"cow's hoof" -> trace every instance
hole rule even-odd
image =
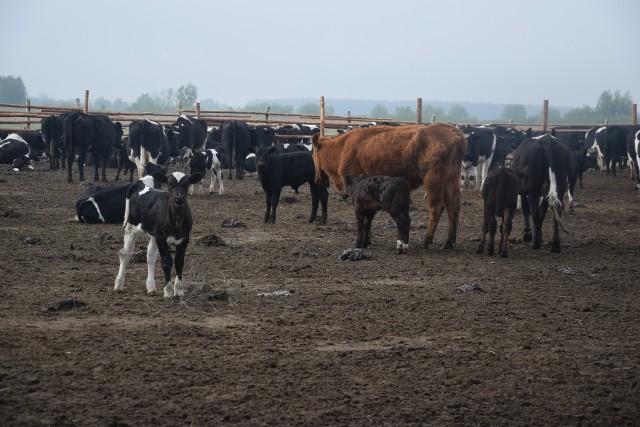
[[[551,253],[559,253],[561,252],[560,243],[558,242],[554,242],[551,247]]]
[[[522,237],[523,242],[527,243],[531,243],[532,241],[532,234],[529,232],[525,232],[523,235],[523,239]]]
[[[501,258],[508,258],[508,256],[507,252],[502,252],[501,254]]]

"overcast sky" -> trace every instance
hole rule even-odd
[[[249,100],[285,98],[353,98],[373,100],[427,100],[538,104],[549,98],[551,106],[594,106],[603,90],[629,91],[635,103],[640,99],[640,0],[488,0],[386,1],[358,0],[182,1],[151,0],[69,1],[1,0],[2,25],[0,75],[21,76],[30,95],[66,99],[83,98],[85,89],[90,90],[91,99],[102,97],[132,102],[142,93],[158,94],[164,89],[192,83],[198,88],[199,99],[211,98],[234,106],[244,106]]]

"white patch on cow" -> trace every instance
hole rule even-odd
[[[156,290],[154,274],[157,257],[159,251],[155,240],[152,236],[147,247],[147,263],[148,273],[146,282],[147,294],[155,294]]]
[[[5,139],[5,141],[11,142],[7,140],[15,140],[27,144],[27,142],[19,135],[15,133],[12,133],[10,134]]]
[[[150,188],[153,188],[155,183],[154,180],[153,176],[149,175],[148,175],[141,178],[140,177],[139,181],[143,182],[144,185]]]
[[[141,225],[135,226],[131,224],[125,223],[124,244],[122,249],[119,254],[120,264],[118,274],[115,280],[114,287],[114,291],[122,291],[124,286],[125,278],[125,271],[133,252],[135,244],[136,236],[141,230]]]
[[[557,182],[555,174],[549,166],[549,171],[550,185],[549,192],[547,196],[549,205],[551,207],[554,209],[559,210],[562,208],[562,201],[558,199],[557,186]]]
[[[516,209],[517,211],[521,211],[522,209],[522,197],[523,196],[519,195],[517,197],[517,204]]]
[[[167,244],[170,245],[180,245],[184,240],[184,238],[177,239],[173,236],[168,236],[166,240]]]
[[[180,117],[186,120],[190,123],[192,123],[192,121],[185,115],[181,115]]]
[[[253,157],[255,157],[255,153],[251,153],[247,155],[245,159],[249,159]]]
[[[302,144],[308,151],[312,151],[313,149],[313,145],[308,143],[304,143]]]
[[[640,169],[640,151],[639,153],[640,147],[640,131],[637,131],[635,135],[634,144],[636,153],[636,157],[635,162],[636,160],[636,166],[637,164]]]
[[[151,124],[160,126],[159,123],[153,121],[147,118],[144,120],[146,120],[151,123]]]
[[[172,175],[175,177],[176,181],[180,182],[181,179],[186,176],[183,172],[179,172],[177,171],[172,173]]]
[[[90,197],[87,201],[92,203],[94,206],[98,214],[98,216],[101,222],[105,224],[105,220],[102,214],[98,205],[95,201],[94,197]]]
[[[174,296],[176,296],[180,297],[184,296],[184,289],[183,284],[179,277],[176,276],[174,284]],[[166,298],[166,293],[165,296]]]
[[[150,187],[145,184],[145,188],[141,190],[138,194],[138,196],[141,196],[150,191]]]
[[[19,168],[13,168],[12,171],[17,172],[21,171],[20,170]]]

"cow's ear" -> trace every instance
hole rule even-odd
[[[557,134],[555,129],[556,128],[552,129],[551,134],[551,136],[556,137],[557,137]]]
[[[164,184],[166,184],[168,180],[168,177],[164,173],[159,171],[156,171],[152,173],[154,180]]]
[[[528,128],[526,132],[526,137],[531,138],[533,135],[532,128]]]
[[[202,177],[202,174],[197,172],[189,176],[188,180],[189,182],[189,184],[195,184],[201,181]]]

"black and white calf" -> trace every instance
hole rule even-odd
[[[215,149],[208,149],[204,151],[194,151],[189,163],[190,170],[190,174],[200,173],[204,179],[207,172],[209,172],[211,176],[211,180],[209,189],[209,193],[213,194],[215,187],[215,182],[219,181],[219,193],[221,196],[224,192],[224,184],[222,178],[222,168],[220,158],[220,156]],[[202,180],[198,183],[199,194],[203,194],[203,185]],[[193,194],[194,185],[189,188],[189,194]]]
[[[161,173],[153,173],[154,181],[167,184],[169,192],[150,188],[142,181],[138,181],[130,186],[126,197],[125,208],[125,222],[124,245],[119,255],[120,263],[119,271],[115,280],[114,291],[123,291],[125,279],[125,271],[134,249],[137,234],[144,232],[150,237],[147,252],[148,273],[146,285],[148,294],[155,294],[156,290],[154,274],[156,260],[159,252],[165,281],[164,297],[182,296],[184,292],[182,278],[185,254],[193,222],[191,212],[187,202],[188,186],[200,182],[201,174],[196,174],[188,176],[181,172],[174,172],[168,177]],[[175,284],[171,285],[171,272],[173,262],[169,245],[175,245],[176,249],[175,261],[176,275]]]
[[[489,171],[492,160],[496,147],[497,137],[491,129],[484,127],[463,126],[461,129],[468,143],[466,152],[462,162],[461,179],[461,185],[464,187],[479,190],[484,182]],[[478,171],[480,165],[482,170]]]
[[[355,244],[356,248],[365,248],[371,243],[371,225],[374,217],[379,210],[386,210],[397,224],[397,237],[396,254],[405,254],[409,247],[410,217],[409,213],[410,203],[410,193],[411,189],[408,181],[402,177],[392,177],[379,175],[367,177],[354,177],[347,174],[344,179],[345,192],[351,199],[358,223],[357,230],[357,236]]]
[[[25,166],[32,169],[31,160],[37,160],[37,155],[28,142],[16,133],[13,133],[8,135],[5,139],[0,142],[0,164],[12,164],[11,168],[15,171],[19,171]]]
[[[327,218],[327,211],[328,191],[325,183],[315,183],[315,168],[312,153],[306,150],[287,153],[279,153],[277,148],[273,146],[252,148],[255,152],[256,167],[261,185],[266,194],[266,209],[263,222],[273,224],[276,220],[276,210],[283,187],[288,186],[295,190],[305,183],[309,183],[312,200],[312,211],[308,222],[313,222],[317,217],[318,205],[322,203],[322,215],[319,221],[325,225]]]

